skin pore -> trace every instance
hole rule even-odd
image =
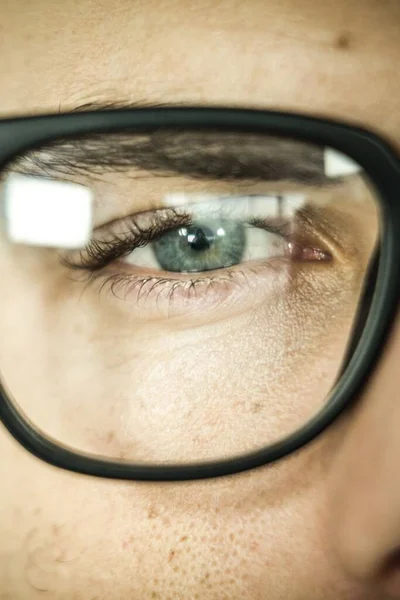
[[[3,427],[0,432],[1,474],[0,518],[0,599],[116,599],[281,600],[387,600],[389,587],[400,598],[396,582],[399,567],[391,557],[400,544],[400,487],[396,482],[400,440],[396,430],[398,377],[399,333],[396,329],[385,355],[361,401],[319,439],[299,453],[264,469],[220,480],[179,484],[151,484],[98,480],[56,470],[34,459],[13,441]],[[323,3],[312,0],[188,2],[145,2],[122,0],[112,3],[66,0],[60,3],[22,0],[3,4],[0,28],[0,108],[2,116],[64,111],[86,103],[136,101],[286,110],[342,119],[380,132],[400,151],[399,78],[398,74],[400,6],[396,1],[355,0]],[[31,334],[16,341],[9,331],[9,351],[1,356],[1,367],[23,398],[31,392],[31,378],[20,375],[35,372],[35,361],[55,343],[46,339],[45,329],[33,321]],[[78,335],[98,341],[100,352],[112,361],[112,345],[99,326],[104,315],[98,315],[99,323],[76,323],[68,343],[75,348]],[[55,285],[57,271],[51,283],[54,303],[63,323],[71,317],[74,301],[64,302],[70,288]],[[221,324],[221,339],[228,340],[238,363],[251,364],[253,350],[235,347],[234,329],[243,325],[236,321],[229,332]],[[376,233],[376,215],[371,211],[371,236],[353,247],[363,270]],[[201,385],[206,351],[214,349],[203,344],[186,367]],[[8,291],[8,314],[22,315],[27,299]],[[22,272],[20,282],[2,266],[3,278],[20,290],[28,275]],[[27,359],[19,359],[24,340],[32,340]],[[229,398],[229,371],[218,392]],[[80,389],[87,370],[77,374],[73,398]],[[129,316],[118,313],[116,325],[122,332]],[[357,210],[345,218],[357,228]],[[106,440],[90,440],[101,452]],[[50,332],[48,314],[39,314]],[[155,373],[152,388],[163,385]],[[36,268],[32,254],[31,288]],[[47,397],[54,397],[51,376]],[[163,356],[164,368],[175,369]],[[43,272],[37,271],[37,282],[44,281]],[[144,400],[148,392],[146,383],[141,392]],[[90,387],[90,396],[96,398],[96,388]],[[214,350],[217,355],[221,345],[217,339]],[[132,385],[130,372],[125,386]],[[32,332],[43,331],[39,339]]]

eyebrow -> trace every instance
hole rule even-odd
[[[196,179],[234,181],[243,180],[255,182],[284,181],[316,186],[336,185],[344,179],[339,177],[333,179],[325,174],[324,148],[294,139],[290,139],[271,135],[230,131],[161,129],[151,131],[126,133],[89,134],[81,137],[63,138],[31,151],[19,159],[11,168],[30,175],[43,175],[49,177],[78,175],[95,176],[110,172],[127,172],[135,169],[140,172],[150,172],[156,175],[166,177],[181,175]],[[83,103],[67,112],[79,112],[141,108],[159,108],[167,105],[138,102],[96,102]]]

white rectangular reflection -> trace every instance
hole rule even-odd
[[[91,189],[81,185],[68,182],[52,180],[37,176],[29,176],[18,174],[11,174],[4,183],[4,204],[7,233],[10,240],[17,243],[47,247],[74,249],[84,247],[90,239],[92,231],[93,211],[93,193]]]
[[[326,148],[324,156],[325,160],[325,175],[330,178],[348,176],[359,172],[362,170],[361,166],[345,155],[330,148]]]

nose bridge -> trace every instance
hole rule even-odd
[[[373,580],[378,577],[386,563],[400,547],[400,336],[400,317],[398,316],[383,354],[361,398],[349,415],[349,422],[341,448],[334,460],[328,486],[332,534],[335,550],[344,566],[354,577]],[[394,598],[400,598],[400,588]]]

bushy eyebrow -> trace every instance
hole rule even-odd
[[[51,177],[77,175],[100,175],[106,172],[120,172],[143,171],[164,177],[181,175],[204,180],[246,180],[254,182],[285,181],[309,185],[337,185],[342,179],[327,177],[325,173],[324,148],[297,140],[262,134],[211,130],[191,130],[160,129],[139,133],[131,132],[87,135],[79,138],[61,139],[29,153],[18,161],[18,170],[28,174],[42,174]],[[143,107],[143,103],[95,103],[91,102],[78,107],[70,112]],[[161,105],[150,105],[155,109]]]

